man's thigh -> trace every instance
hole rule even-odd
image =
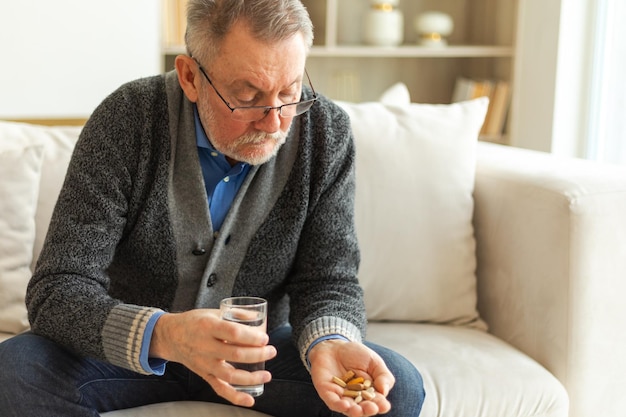
[[[0,415],[7,417],[11,416],[40,415],[55,415],[53,410],[59,411],[58,415],[71,416],[95,416],[97,411],[107,411],[165,401],[187,400],[188,395],[185,384],[186,370],[179,366],[168,366],[168,373],[161,377],[143,375],[99,361],[77,356],[55,343],[43,337],[30,333],[26,333],[12,338],[0,344],[0,360],[3,365],[0,380],[4,395],[0,396]],[[38,400],[33,402],[33,394]]]

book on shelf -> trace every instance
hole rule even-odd
[[[484,96],[489,97],[489,104],[486,116],[480,133],[482,137],[493,138],[497,138],[503,135],[510,104],[511,96],[510,82],[503,80],[479,79],[472,79],[464,77],[458,77],[455,83],[452,98],[452,103],[473,99]]]
[[[179,46],[184,45],[184,36],[186,28],[186,12],[187,0],[162,0],[163,37],[163,42],[165,46]]]

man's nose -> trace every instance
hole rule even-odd
[[[258,129],[267,133],[273,133],[277,132],[280,128],[282,119],[279,108],[272,108],[267,112],[263,118],[255,122],[255,127]]]

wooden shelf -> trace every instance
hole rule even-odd
[[[442,48],[432,48],[416,46],[382,47],[358,46],[349,46],[315,46],[311,49],[310,56],[315,57],[340,57],[357,58],[361,57],[382,58],[464,58],[479,57],[477,58],[502,57],[514,57],[514,48],[509,46],[467,45],[459,45],[449,46]]]
[[[313,46],[310,52],[310,57],[335,57],[358,58],[470,58],[487,58],[491,57],[504,58],[514,56],[514,48],[509,46],[471,45],[455,45],[442,48],[432,48],[416,46],[382,47],[375,47],[356,45],[346,45],[344,46]],[[185,46],[168,46],[162,48],[165,55],[172,55],[185,54],[186,50]]]

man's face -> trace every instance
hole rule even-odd
[[[253,39],[243,24],[236,24],[224,40],[220,53],[215,62],[201,62],[214,86],[232,107],[253,106],[278,106],[299,101],[300,99],[306,54],[306,48],[302,36],[298,34],[286,40],[271,44],[266,44]],[[235,120],[231,117],[231,111],[219,97],[211,85],[198,70],[197,76],[200,80],[197,104],[200,118],[207,134],[214,147],[233,161],[241,161],[255,165],[264,163],[276,155],[280,147],[284,143],[293,118],[284,118],[279,115],[277,110],[272,110],[262,119],[252,122],[243,122]]]

